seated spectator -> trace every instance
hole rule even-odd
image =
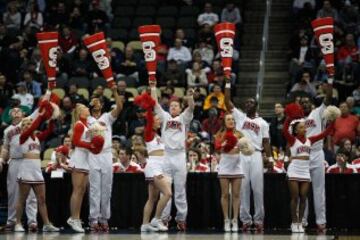
[[[214,46],[216,46],[216,43],[213,30],[211,26],[208,24],[204,24],[200,30],[198,34],[198,41],[200,42],[204,42],[209,45]],[[219,57],[214,57],[217,58]]]
[[[334,144],[338,146],[339,146],[341,142],[345,139],[349,139],[352,142],[354,142],[357,135],[358,136],[359,135],[360,127],[358,118],[352,114],[351,114],[348,106],[346,102],[342,102],[339,106],[339,107],[341,111],[341,116],[335,120],[334,130],[334,134],[332,138]]]
[[[285,121],[284,108],[282,104],[280,103],[275,103],[274,108],[274,110],[275,116],[271,118],[270,125],[270,137],[272,146],[274,146],[278,149],[285,150],[286,148],[286,141],[284,138],[282,133],[284,121]]]
[[[345,45],[341,46],[336,55],[338,66],[338,71],[343,74],[342,75],[342,80],[348,83],[348,82],[352,82],[354,83],[359,76],[359,59],[360,50],[355,43],[354,36],[354,35],[350,33],[346,35],[345,40]]]
[[[311,51],[308,45],[308,39],[306,35],[305,35],[301,38],[300,42],[300,46],[292,49],[290,59],[291,59],[289,72],[292,76],[293,80],[293,83],[297,75],[305,68],[309,69],[313,67],[312,59],[313,59]]]
[[[32,94],[28,93],[28,91],[25,83],[23,82],[21,82],[16,85],[17,87],[17,93],[12,96],[13,99],[16,99],[20,101],[20,105],[23,106],[24,106],[31,110],[33,107],[34,102],[34,98]]]
[[[85,29],[85,23],[84,18],[80,9],[81,8],[75,7],[72,10],[71,14],[70,12],[69,22],[69,26],[74,29],[84,31]]]
[[[310,72],[306,71],[304,71],[301,76],[301,80],[292,87],[291,92],[304,92],[308,94],[312,97],[315,97],[317,93],[314,85],[311,81],[311,76]]]
[[[28,27],[33,28],[37,30],[41,30],[43,26],[43,16],[41,12],[39,11],[38,6],[36,2],[31,3],[31,7],[30,12],[27,12],[24,19],[24,27]]]
[[[143,133],[145,124],[145,110],[137,106],[135,115],[136,113],[135,119],[131,119],[133,120],[129,122],[128,129],[128,135],[131,136],[135,134],[140,135]]]
[[[206,75],[205,70],[200,67],[199,63],[195,62],[194,62],[191,70],[189,69],[186,70],[187,76],[187,86],[190,87],[206,87],[208,84],[207,76]]]
[[[351,165],[356,169],[359,174],[360,172],[360,159],[356,159],[352,161]]]
[[[357,158],[357,154],[355,150],[354,148],[353,150],[353,145],[350,139],[346,138],[342,140],[338,146],[338,149],[341,149],[347,153],[349,157],[348,162],[349,163],[355,159]]]
[[[85,77],[90,78],[95,71],[92,61],[90,60],[88,56],[88,52],[85,48],[81,48],[76,56],[73,60],[71,64],[72,70],[71,69],[72,75],[72,76],[77,77]]]
[[[205,97],[206,96],[202,95],[199,88],[195,88],[194,90],[194,94],[193,96],[195,104],[194,112],[194,119],[201,121],[203,117],[203,108]]]
[[[221,128],[222,120],[220,117],[220,115],[218,112],[217,108],[210,108],[208,111],[208,118],[204,119],[202,123],[202,131],[203,131],[207,132],[210,136],[214,136],[220,129]],[[216,97],[215,99],[217,100]]]
[[[324,0],[323,3],[323,7],[317,12],[317,16],[315,17],[320,18],[330,17],[334,18],[335,23],[336,22],[339,22],[340,19],[339,18],[338,13],[336,9],[332,7],[331,2],[330,0]]]
[[[156,50],[157,56],[157,61],[158,63],[157,68],[160,73],[164,73],[166,68],[166,64],[168,51],[168,45],[170,45],[171,44],[166,45],[162,40],[161,43],[157,46]]]
[[[65,3],[60,1],[61,2],[58,2],[56,6],[54,6],[47,19],[46,23],[54,27],[58,28],[59,26],[63,24],[67,24],[69,20],[69,12],[66,8],[66,7]]]
[[[172,59],[168,61],[168,65],[167,69],[162,75],[159,82],[160,84],[158,85],[163,86],[170,86],[185,87],[186,83],[185,80],[185,76],[184,72],[180,70],[179,66],[177,64],[176,60]]]
[[[231,3],[227,3],[225,8],[222,10],[221,17],[221,22],[229,22],[235,24],[239,29],[239,25],[242,23],[242,19],[239,8],[234,6],[236,5],[235,4],[230,2]]]
[[[137,162],[143,170],[145,168],[147,161],[147,156],[148,158],[146,147],[136,147],[138,148],[134,149],[134,154],[136,155],[138,162]]]
[[[204,110],[207,110],[212,106],[211,99],[214,99],[211,97],[216,97],[218,101],[218,103],[217,107],[225,111],[226,111],[225,102],[224,103],[225,97],[222,91],[220,86],[216,84],[215,83],[212,89],[212,91],[206,98],[204,104]]]
[[[117,135],[112,135],[112,149],[115,150],[116,154],[123,146],[122,145],[122,137]]]
[[[66,172],[70,172],[71,170],[72,169],[68,166],[69,164],[69,157],[70,149],[69,147],[65,145],[61,145],[54,150],[53,153],[54,156],[51,157],[51,161],[48,164],[46,168],[46,172],[49,173],[50,173],[53,171],[58,171],[63,173]]]
[[[33,78],[32,74],[29,71],[25,71],[22,76],[22,83],[24,83],[25,84],[27,89],[28,89],[28,93],[32,94],[35,100],[39,99],[41,97],[42,93],[41,87],[41,83],[34,81]]]
[[[197,172],[199,173],[210,172],[210,168],[208,165],[201,162],[201,154],[199,150],[194,148],[190,148],[192,149],[189,149],[187,158],[189,163],[188,170],[190,172]]]
[[[74,35],[69,26],[63,26],[61,32],[61,33],[59,36],[59,45],[63,53],[70,53],[74,52],[78,43],[77,40]]]
[[[104,86],[100,85],[98,85],[94,91],[94,96],[95,96],[100,99],[101,103],[102,101],[103,108],[103,112],[108,112],[110,109],[112,104],[111,103],[110,99],[107,98],[109,97],[104,96]]]
[[[119,158],[120,162],[114,166],[114,163],[113,166],[113,172],[116,173],[139,173],[144,171],[139,167],[141,166],[136,163],[130,160],[133,152],[130,148],[125,148],[127,149],[120,149],[119,152]]]
[[[125,103],[128,103],[129,101],[129,99],[133,99],[134,97],[132,93],[131,92],[127,92],[126,90],[127,86],[126,82],[122,80],[121,80],[117,82],[117,88],[119,95],[121,95],[125,97]]]
[[[293,6],[293,11],[295,14],[299,12],[302,8],[303,9],[305,4],[308,3],[309,3],[313,10],[316,6],[315,0],[294,0],[293,4],[292,8]]]
[[[169,112],[170,102],[170,96],[167,94],[163,93],[161,94],[160,103],[161,107],[165,110],[163,111]]]
[[[10,1],[7,6],[7,10],[4,14],[3,12],[3,23],[6,27],[8,29],[12,29],[19,30],[21,26],[21,14],[18,9],[15,1]]]
[[[335,173],[340,174],[338,173],[345,174],[350,174],[357,173],[357,171],[355,167],[348,163],[349,157],[348,153],[342,149],[339,149],[336,154],[336,164],[332,165],[327,169],[327,173]]]
[[[215,24],[219,22],[219,18],[217,14],[213,12],[212,11],[212,7],[211,3],[205,3],[204,9],[204,13],[200,14],[198,17],[197,21],[199,25],[200,26],[204,26],[202,25],[207,24],[211,27],[215,25]]]
[[[198,48],[194,50],[194,54],[196,50],[197,51],[199,52],[201,56],[201,60],[205,62],[206,62],[206,64],[210,66],[211,65],[214,58],[214,53],[213,48],[212,46],[207,44],[206,42],[202,41],[200,43],[199,41],[199,46]]]
[[[190,50],[192,49],[194,44],[193,39],[190,39],[186,37],[184,30],[180,28],[181,29],[177,29],[175,33],[175,39],[180,39],[182,41],[182,45],[190,49]]]
[[[77,105],[75,104],[80,103],[87,105],[87,102],[83,95],[78,94],[78,88],[76,84],[72,84],[69,86],[68,95],[70,98],[73,105]]]
[[[139,83],[139,64],[135,58],[134,51],[132,47],[130,46],[126,46],[125,51],[124,59],[119,68],[119,72],[117,72],[117,78],[126,77],[131,77],[135,79],[137,83],[138,81]]]
[[[176,39],[175,42],[174,47],[170,48],[167,58],[168,61],[173,60],[177,61],[178,64],[182,64],[185,65],[192,60],[192,56],[189,49],[186,47],[182,45],[182,40],[180,39]]]
[[[0,75],[0,109],[5,109],[9,104],[11,98],[14,92],[12,85],[8,82],[7,81],[6,77],[1,72]]]
[[[98,32],[102,31],[107,32],[109,19],[105,11],[101,10],[100,8],[99,1],[95,0],[93,0],[91,3],[92,10],[89,11],[87,15],[87,22],[88,30],[87,32],[91,33]]]
[[[358,10],[355,6],[355,4],[351,4],[351,2],[349,1],[345,1],[345,4],[343,8],[340,12],[340,17],[344,26],[345,30],[348,32],[355,32],[360,23],[360,16]]]

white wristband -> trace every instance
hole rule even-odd
[[[226,83],[225,86],[225,88],[229,88],[230,90],[231,86],[231,83]]]
[[[334,77],[329,77],[327,80],[328,84],[333,84],[334,79],[332,78]]]

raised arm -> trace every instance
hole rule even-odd
[[[112,89],[113,91],[113,95],[115,100],[116,106],[111,112],[112,117],[117,118],[122,110],[123,108],[123,103],[118,93],[117,88],[115,85]]]
[[[233,103],[231,101],[231,86],[230,79],[226,78],[225,91],[224,90],[225,98],[225,105],[228,111],[231,111],[234,107]]]
[[[144,131],[144,139],[147,143],[148,142],[152,141],[155,135],[154,131],[153,130],[154,118],[152,112],[148,111],[146,113],[146,123]]]
[[[194,110],[195,106],[194,97],[193,99],[194,90],[191,88],[190,87],[187,91],[187,95],[186,98],[188,106],[188,108],[192,113]]]
[[[31,126],[22,133],[21,132],[20,139],[20,144],[23,144],[34,132],[39,126],[41,123],[43,119],[42,115],[40,115],[32,122]]]
[[[289,133],[289,127],[291,119],[290,118],[286,118],[286,120],[285,120],[282,132],[283,132],[283,135],[286,139],[289,145],[292,146],[295,142],[295,137]]]
[[[157,90],[156,86],[156,82],[149,82],[150,87],[151,91],[151,97],[155,100],[155,104],[154,109],[155,112],[159,117],[162,122],[166,113],[162,108],[160,104],[158,102]]]
[[[85,148],[89,150],[93,149],[92,148],[92,146],[90,142],[86,142],[81,140],[81,137],[85,130],[85,128],[83,124],[79,122],[77,122],[74,127],[73,133],[73,137],[72,141],[74,146],[77,147]]]
[[[53,132],[55,128],[55,121],[53,120],[51,120],[49,124],[45,130],[41,132],[36,135],[39,140],[39,141],[43,141],[47,139],[50,134],[53,133]]]
[[[310,142],[311,140],[311,144],[312,144],[318,141],[323,139],[334,131],[334,122],[333,122],[331,123],[330,123],[324,131],[317,135],[315,135],[311,137],[309,137]]]

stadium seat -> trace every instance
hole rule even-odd
[[[42,169],[46,169],[47,165],[49,164],[50,160],[45,160],[45,159],[41,161],[41,167]]]
[[[178,20],[177,24],[178,28],[195,28],[197,27],[197,23],[195,18],[191,17],[180,17]]]
[[[174,34],[172,30],[170,29],[165,29],[167,28],[163,29],[162,30],[161,35],[165,42],[163,42],[170,45],[170,43],[172,43],[174,36]]]
[[[127,42],[128,38],[128,30],[124,29],[111,29],[109,32],[109,37],[113,40],[120,40],[124,42]]]
[[[174,95],[180,98],[184,97],[185,93],[185,88],[181,87],[175,87],[174,90]]]
[[[199,14],[199,12],[200,12],[198,7],[194,6],[184,6],[180,8],[179,16],[181,17],[186,16],[190,16],[195,17],[196,17],[196,19]]]
[[[99,77],[97,78],[91,79],[90,81],[91,89],[95,89],[96,87],[100,85],[104,87],[107,85],[105,84],[107,84],[105,79],[101,77]]]
[[[136,79],[132,77],[127,76],[124,78],[122,79],[127,83],[125,84],[129,87],[134,87],[138,84],[137,83]]]
[[[147,6],[139,6],[136,10],[136,11],[135,15],[137,16],[148,17],[146,16],[153,17],[155,15],[156,11],[155,7]]]
[[[128,40],[131,41],[139,41],[139,36],[138,29],[136,28],[132,28],[134,29],[131,29],[128,36]]]
[[[112,98],[113,94],[112,90],[109,88],[105,88],[104,91],[104,96],[108,98],[110,100]]]
[[[213,6],[212,9],[214,13],[218,14],[219,18],[221,17],[222,8],[217,6]]]
[[[156,23],[160,25],[162,29],[163,28],[174,28],[176,26],[176,22],[175,18],[167,17],[160,17],[156,19]],[[163,35],[163,30],[162,32],[162,37]]]
[[[115,6],[133,6],[137,5],[138,1],[137,3],[137,0],[122,0],[120,1],[112,1],[114,7]]]
[[[66,93],[65,93],[64,89],[60,88],[56,88],[52,89],[52,92],[56,94],[60,99],[63,99]]]
[[[157,6],[159,4],[159,0],[140,0],[138,4],[138,5],[142,6],[146,5],[153,6]]]
[[[68,79],[66,78],[61,77],[57,77],[56,80],[56,86],[59,88],[63,88],[67,86],[68,86]]]
[[[128,43],[128,46],[132,47],[134,51],[142,51],[142,45],[141,41],[132,41]]]
[[[163,6],[165,7],[161,7],[158,9],[157,16],[170,16],[174,18],[176,18],[178,13],[178,11],[177,7],[173,6]]]
[[[46,149],[43,156],[43,161],[41,162],[47,161],[45,160],[49,161],[51,160],[51,156],[53,151],[54,151],[54,148],[49,148],[47,149]]]
[[[139,94],[137,89],[135,88],[126,88],[126,92],[128,92],[132,93],[135,98],[138,94]]]
[[[200,87],[200,94],[204,95],[205,96],[209,95],[207,93],[207,92],[206,88],[202,87]]]
[[[131,21],[129,17],[115,17],[112,22],[112,27],[115,28],[125,28],[127,29],[131,27]]]
[[[135,11],[134,7],[130,6],[119,6],[115,9],[114,14],[117,17],[130,17],[134,16],[135,12]]]
[[[89,86],[89,79],[85,77],[73,77],[69,79],[69,84],[75,84],[80,88],[88,88]]]
[[[125,46],[125,44],[123,42],[119,41],[113,41],[112,44],[112,48],[116,48],[123,52],[124,52]]]
[[[145,25],[153,24],[153,19],[149,17],[137,17],[139,18],[135,18],[133,22],[132,26],[136,28],[140,26]]]
[[[191,28],[186,28],[188,29],[184,29],[185,35],[187,38],[192,39],[193,39],[193,40],[197,38],[197,34],[195,30]]]
[[[59,137],[54,137],[56,138],[52,138],[45,143],[47,148],[55,148],[61,145],[62,143],[62,139]]]
[[[87,88],[79,88],[77,91],[78,94],[83,96],[86,100],[89,100],[89,92]]]

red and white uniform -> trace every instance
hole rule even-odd
[[[247,116],[247,115],[234,107],[232,113],[236,123],[236,129],[244,134],[244,136],[248,138],[254,146],[255,150],[253,154],[249,156],[246,156],[240,153],[241,164],[242,170],[244,174],[244,178],[242,182],[241,193],[240,220],[245,224],[251,224],[253,220],[258,224],[263,224],[264,218],[263,185],[264,180],[263,173],[263,160],[261,151],[263,150],[262,143],[264,138],[269,138],[269,125],[264,119],[258,116],[252,119]],[[251,188],[254,196],[255,213],[253,219],[250,213],[250,198]]]
[[[145,175],[145,179],[149,181],[152,181],[154,177],[162,175],[166,174],[165,173],[165,160],[164,156],[149,156],[147,163],[144,170]],[[161,140],[160,136],[156,134],[151,141],[147,141],[145,142],[148,153],[159,150],[164,150],[165,146]]]
[[[109,113],[104,113],[97,119],[91,116],[86,120],[90,129],[93,124],[97,123],[104,127],[105,127],[104,134],[104,145],[102,151],[98,154],[94,154],[90,152],[88,156],[89,160],[89,165],[90,169],[89,176],[90,189],[89,200],[90,210],[89,219],[90,223],[99,223],[105,224],[111,215],[111,194],[113,178],[112,153],[112,126],[116,119],[112,116],[111,112],[107,112]]]
[[[72,155],[70,159],[69,167],[76,171],[87,173],[88,173],[90,168],[88,159],[89,155],[89,149],[91,148],[90,139],[89,129],[87,125],[86,121],[80,121],[80,120],[75,123],[73,133],[73,143],[74,149]]]
[[[288,167],[287,174],[289,180],[302,181],[311,181],[309,160],[297,159],[295,158],[298,157],[308,157],[310,156],[311,146],[311,141],[307,138],[304,143],[300,141],[300,140],[296,138],[294,143],[290,148],[290,149],[292,160]]]
[[[16,220],[16,205],[18,197],[19,187],[17,180],[18,174],[20,170],[21,163],[23,162],[23,156],[19,140],[21,129],[20,124],[16,125],[11,125],[7,127],[4,131],[3,142],[3,148],[6,148],[9,152],[9,158],[7,176],[7,182],[8,204],[8,212],[7,225],[15,224]],[[26,202],[26,209],[25,209],[28,221],[28,224],[37,223],[37,201],[34,193],[32,188]]]
[[[346,166],[343,170],[337,163],[333,165],[332,165],[327,169],[327,173],[345,174],[349,174],[358,173],[357,169],[353,165],[346,163]]]
[[[195,170],[195,172],[200,173],[206,173],[210,172],[210,167],[208,165],[201,162],[200,162],[196,165]]]
[[[143,172],[143,170],[140,166],[140,165],[132,161],[131,160],[129,164],[126,168],[122,163],[118,162],[113,164],[113,172],[116,173],[139,173]]]
[[[188,108],[183,111],[179,116],[173,117],[167,112],[164,111],[159,104],[155,104],[155,112],[159,117],[162,123],[161,138],[165,146],[165,164],[166,162],[165,173],[173,179],[174,187],[174,197],[177,213],[175,220],[181,222],[185,222],[186,220],[188,209],[186,195],[186,181],[187,177],[186,158],[186,151],[185,146],[188,127],[193,118],[193,111]],[[162,214],[162,218],[164,221],[168,221],[170,217],[171,205],[171,201],[170,199]]]
[[[275,160],[272,169],[268,169],[268,170],[264,172],[271,173],[286,173],[286,170],[284,166],[284,161],[282,160]]]
[[[356,159],[352,161],[352,166],[358,171],[356,172],[360,172],[360,159]]]

